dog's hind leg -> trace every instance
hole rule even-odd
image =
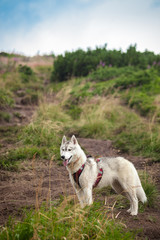
[[[130,208],[126,211],[128,212],[132,215],[137,215],[138,213],[138,199],[136,193],[136,189],[134,187],[130,186],[126,186],[126,188],[124,185],[125,192],[124,190],[124,194],[130,202]]]
[[[136,189],[133,187],[125,185],[127,184],[122,183],[116,179],[115,179],[112,184],[113,189],[119,194],[123,195],[123,196],[127,197],[127,198],[130,202],[130,208],[126,211],[128,212],[132,215],[137,215],[138,211],[138,200],[136,194]]]
[[[130,203],[130,208],[126,211],[128,212],[132,215],[137,215],[138,213],[138,201],[135,191],[131,192],[127,192],[126,194],[126,197],[129,199]]]

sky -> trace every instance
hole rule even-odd
[[[137,51],[143,51],[148,50],[160,55],[160,0],[0,0],[0,51],[20,53],[28,56],[32,56],[38,54],[48,54],[52,53],[56,54],[62,54],[66,51],[72,51],[81,48],[85,50],[89,47],[93,50],[96,46],[100,47],[107,43],[107,48],[125,51],[131,45],[137,44]]]

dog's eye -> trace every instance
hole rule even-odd
[[[68,149],[68,151],[71,151],[73,149]]]
[[[64,147],[63,149],[62,147],[62,151],[65,151]]]

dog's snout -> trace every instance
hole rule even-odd
[[[62,154],[61,159],[64,160],[65,158],[64,154],[63,156]]]

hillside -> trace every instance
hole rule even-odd
[[[0,56],[0,82],[1,86],[0,93],[0,173],[1,183],[0,188],[1,214],[0,221],[1,227],[0,239],[51,239],[52,234],[57,239],[112,239],[138,239],[159,239],[160,230],[156,223],[160,220],[159,204],[160,176],[160,73],[158,62],[149,67],[134,66],[134,62],[128,66],[99,65],[82,76],[67,75],[62,81],[55,78],[56,59],[51,56],[28,58],[21,56]],[[63,134],[69,137],[75,134],[86,153],[95,157],[104,156],[124,156],[134,163],[140,174],[148,199],[148,204],[144,206],[140,205],[139,215],[134,218],[126,214],[128,203],[125,199],[115,193],[110,189],[94,193],[95,203],[92,208],[87,208],[83,211],[79,208],[65,168],[61,164],[59,149]],[[16,218],[7,222],[9,215]],[[24,207],[29,210],[23,212]]]

